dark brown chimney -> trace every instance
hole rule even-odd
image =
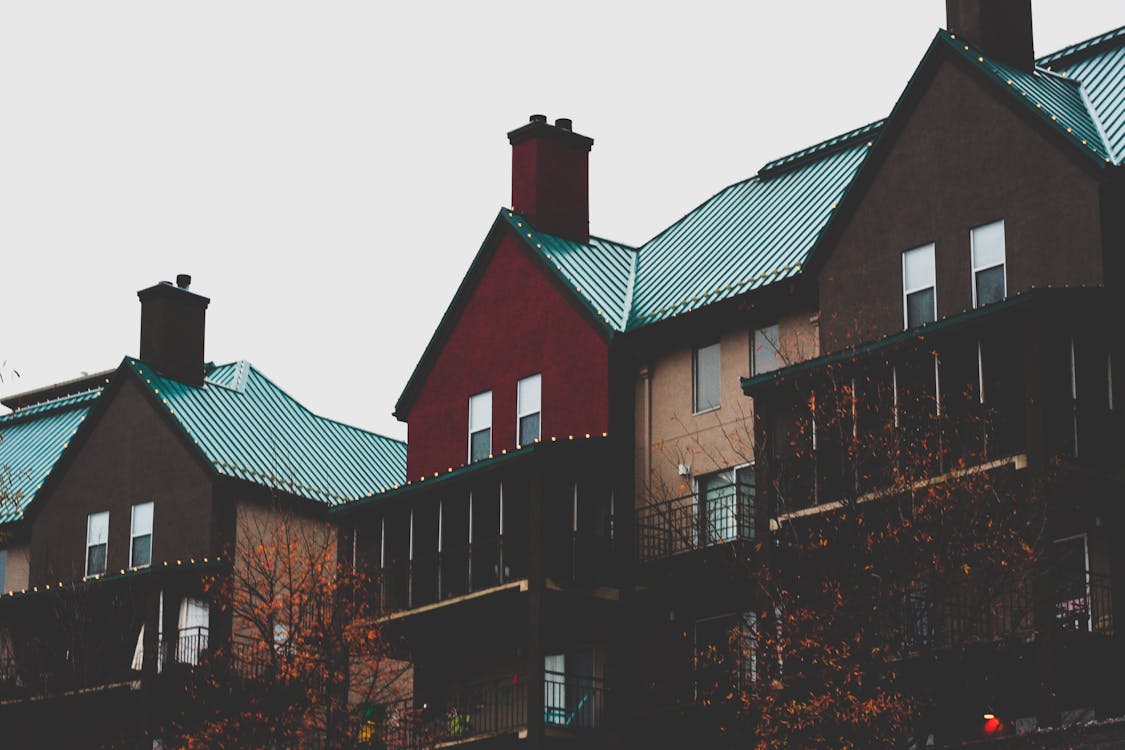
[[[571,119],[560,118],[551,126],[544,115],[532,115],[528,124],[508,133],[512,149],[512,206],[515,211],[525,216],[536,229],[582,243],[589,242],[589,204],[588,157],[594,140],[573,132]]]
[[[1031,0],[946,0],[948,31],[963,37],[993,60],[1025,70],[1031,70],[1034,66],[1033,24]]]
[[[191,276],[180,274],[175,285],[165,281],[138,292],[142,307],[141,320],[140,359],[164,375],[189,385],[202,386],[204,378],[205,313],[210,299],[189,291]]]

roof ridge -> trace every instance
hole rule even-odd
[[[1118,46],[1125,43],[1125,26],[1123,26],[1071,45],[1050,54],[1040,57],[1036,61],[1036,65],[1047,67],[1059,62],[1074,63],[1107,47]]]
[[[248,371],[253,373],[267,382],[287,399],[310,416],[323,421],[330,422],[351,430],[364,433],[385,440],[406,445],[406,442],[383,434],[316,413],[294,397],[248,360],[238,360],[237,364],[244,366]]]
[[[96,386],[86,390],[61,396],[21,407],[6,414],[0,415],[0,425],[8,425],[18,423],[31,418],[82,407],[89,401],[102,392],[104,386]]]
[[[851,146],[853,142],[878,130],[885,124],[887,118],[882,118],[844,133],[822,141],[787,155],[772,160],[761,167],[756,175],[762,178],[784,172]]]

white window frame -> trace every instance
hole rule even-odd
[[[903,251],[901,255],[902,291],[902,301],[904,330],[910,330],[908,299],[909,295],[929,289],[933,289],[933,320],[937,321],[936,248],[936,244],[931,242]],[[910,288],[907,286],[906,269],[906,258],[909,253],[929,249],[933,282],[929,285]]]
[[[702,414],[721,409],[722,403],[722,349],[720,340],[716,340],[710,343],[693,347],[691,363],[692,371],[691,408],[694,415]],[[699,401],[699,356],[700,352],[715,346],[718,354],[718,371],[717,376],[718,384],[718,402],[713,405],[701,408]]]
[[[493,425],[493,390],[486,390],[470,395],[468,399],[468,417],[467,462],[471,464],[474,460],[472,447],[473,443],[473,435],[483,431],[486,429],[489,431],[489,446],[488,455],[492,455],[493,439],[492,431]],[[486,395],[488,396],[488,418],[487,427],[480,427],[474,431],[473,426],[473,400]]]
[[[984,271],[991,270],[998,267],[1003,267],[1003,293],[1002,300],[1007,298],[1008,287],[1006,273],[1007,269],[1006,260],[1006,228],[1003,219],[991,222],[970,229],[970,247],[971,283],[973,307],[975,309],[979,306],[977,296],[977,273]],[[978,266],[976,259],[976,231],[999,224],[1003,241],[1001,262],[986,266]]]
[[[536,373],[517,380],[517,396],[516,433],[517,446],[521,445],[521,423],[523,418],[539,414],[539,427],[537,440],[542,438],[543,432],[542,399],[542,373]],[[522,395],[522,384],[533,379],[537,381],[538,408],[534,410],[526,410]]]
[[[108,510],[91,513],[87,514],[87,524],[86,543],[84,549],[84,568],[86,577],[93,575],[103,575],[108,569],[108,544],[110,524],[110,514]],[[90,556],[89,553],[92,546],[104,545],[106,549],[105,556],[105,568],[101,571],[97,573],[91,573],[89,569]],[[91,543],[91,533],[94,518],[105,516],[105,541],[94,544]]]
[[[130,517],[130,529],[129,562],[131,568],[142,568],[152,566],[153,549],[152,545],[153,539],[154,513],[155,509],[152,501],[134,504],[131,508]],[[134,541],[139,537],[147,536],[149,537],[149,562],[138,566],[133,558],[134,552]],[[136,513],[138,508],[146,505],[150,506],[149,519],[149,528],[147,533],[137,533],[136,524]]]

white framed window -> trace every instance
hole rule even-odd
[[[752,342],[751,371],[753,375],[767,373],[779,369],[782,365],[780,350],[780,341],[779,326],[775,324],[754,330]]]
[[[1005,230],[1003,220],[971,229],[971,253],[973,284],[973,307],[980,307],[1003,300],[1006,296]]]
[[[693,349],[693,412],[699,413],[720,407],[720,343],[715,343]]]
[[[86,557],[86,563],[85,576],[100,575],[106,573],[107,563],[109,511],[89,514],[87,522]]]
[[[469,461],[474,462],[488,458],[492,451],[491,429],[492,423],[492,391],[486,391],[469,397]]]
[[[541,438],[541,374],[537,373],[519,380],[517,386],[517,444],[521,446],[530,444]]]
[[[903,303],[905,327],[909,329],[925,325],[936,320],[936,290],[935,245],[931,243],[904,252],[902,256],[903,274]]]
[[[152,554],[153,502],[146,502],[133,505],[131,510],[130,555],[130,567],[146,567],[151,564]]]
[[[700,476],[696,480],[695,517],[697,522],[699,546],[710,546],[754,538],[754,505],[756,494],[754,464],[746,464],[738,467]]]

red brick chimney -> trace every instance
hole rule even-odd
[[[1033,25],[1031,0],[946,0],[948,31],[962,36],[992,59],[1024,70],[1032,70],[1034,65]]]
[[[512,149],[512,206],[515,211],[525,216],[536,229],[582,243],[589,242],[589,198],[588,157],[594,140],[573,132],[571,119],[560,118],[551,126],[544,115],[532,115],[529,123],[508,133]]]

